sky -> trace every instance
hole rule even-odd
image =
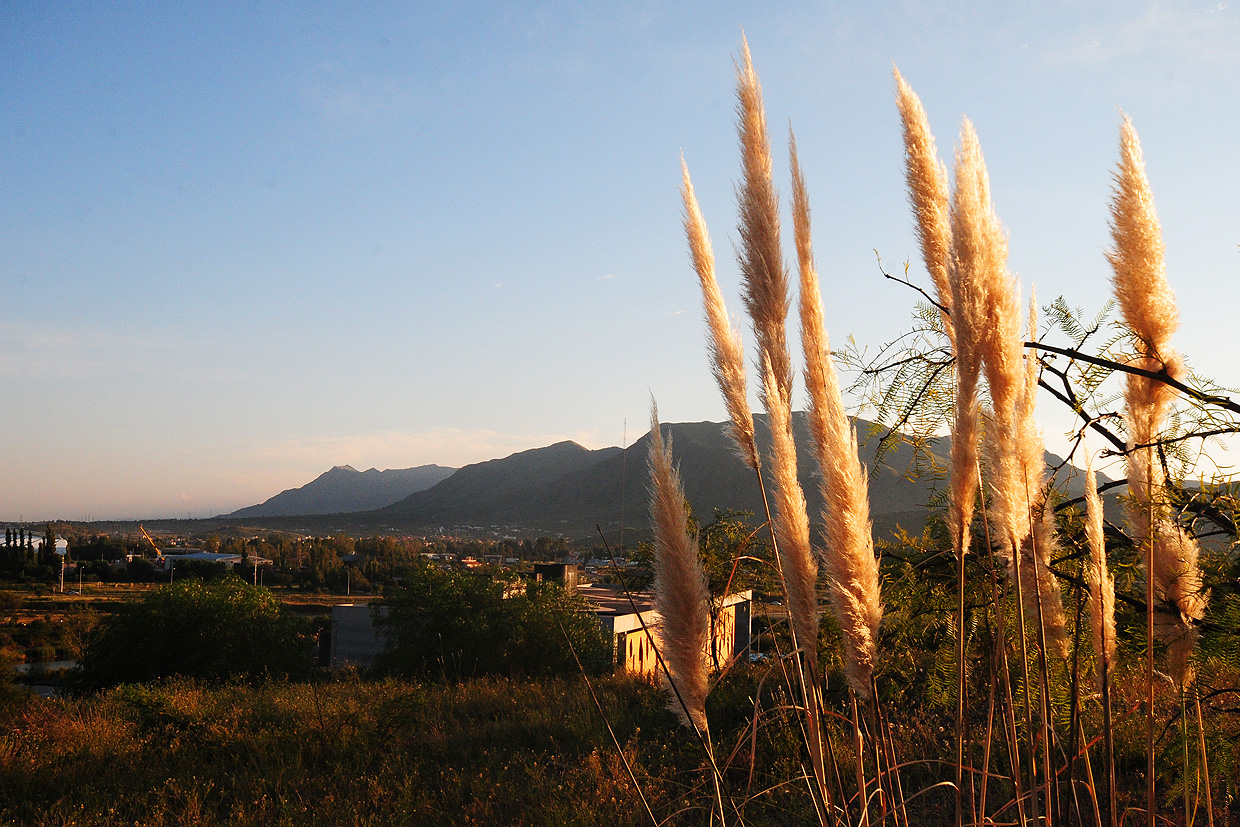
[[[261,501],[336,466],[396,468],[432,463],[457,467],[570,438],[592,449],[634,441],[647,430],[652,395],[664,421],[722,420],[725,412],[708,370],[699,294],[680,225],[679,164],[683,153],[714,239],[725,294],[738,312],[734,183],[740,174],[734,126],[734,65],[745,33],[764,89],[778,184],[787,193],[787,127],[794,128],[809,190],[828,333],[873,349],[907,329],[916,295],[881,277],[876,259],[926,285],[903,185],[902,148],[890,70],[897,66],[924,101],[943,157],[949,161],[963,115],[975,123],[989,169],[995,206],[1009,234],[1010,267],[1044,304],[1059,296],[1092,312],[1108,299],[1108,211],[1122,109],[1139,131],[1167,246],[1168,272],[1185,323],[1174,341],[1197,371],[1240,386],[1240,344],[1230,333],[1240,299],[1240,97],[1240,8],[1217,2],[817,2],[419,3],[51,4],[11,0],[0,5],[0,520],[204,517]],[[1069,426],[1042,400],[1048,438]]]

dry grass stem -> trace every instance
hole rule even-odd
[[[768,385],[778,390],[787,405],[791,402],[792,372],[786,333],[786,318],[789,310],[788,283],[780,242],[779,200],[772,179],[772,162],[760,87],[752,62],[747,42],[743,42],[743,63],[737,68],[738,124],[743,172],[743,178],[738,190],[740,248],[738,252],[746,308],[751,318],[759,351],[767,355],[767,360],[759,363],[773,374],[774,381],[770,383],[762,376],[760,385],[765,395]]]
[[[876,652],[876,642],[883,611],[878,566],[874,555],[865,470],[858,457],[855,431],[847,418],[824,324],[819,282],[813,259],[808,199],[794,141],[790,136],[794,228],[800,275],[800,322],[805,361],[805,379],[810,403],[809,419],[814,448],[821,469],[826,547],[823,556],[828,578],[832,608],[843,633],[846,675],[851,688],[862,697],[869,697]]]
[[[754,424],[747,396],[747,385],[743,345],[738,331],[732,327],[715,273],[715,260],[706,224],[695,196],[687,167],[682,157],[682,193],[685,211],[684,223],[694,267],[699,279],[709,334],[709,350],[712,370],[725,402],[731,424],[731,435],[743,459],[752,469],[757,470],[759,462],[754,433]]]
[[[658,632],[660,652],[680,700],[672,698],[669,705],[681,718],[687,716],[702,734],[707,732],[705,702],[708,691],[707,649],[709,640],[709,595],[699,559],[696,540],[688,531],[683,489],[677,469],[673,465],[670,443],[665,446],[660,432],[657,407],[652,405],[649,462],[652,480],[651,509],[655,541],[654,589],[655,607],[659,614]]]
[[[941,313],[945,330],[955,350],[954,309],[954,295],[948,273],[951,238],[949,215],[949,200],[946,169],[938,157],[934,139],[921,101],[896,69],[892,69],[897,85],[897,104],[902,122],[906,161],[906,178],[910,202],[915,219],[924,262],[934,284],[938,301],[946,309]]]

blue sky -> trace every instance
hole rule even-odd
[[[707,368],[699,303],[679,224],[679,154],[684,153],[713,233],[728,296],[735,296],[733,65],[744,29],[763,83],[781,183],[786,191],[786,126],[794,126],[814,208],[816,246],[831,337],[876,346],[905,328],[914,296],[879,276],[873,253],[923,279],[902,184],[901,147],[890,72],[896,63],[926,104],[943,156],[949,157],[962,114],[974,120],[987,158],[996,206],[1010,234],[1011,268],[1047,302],[1059,295],[1092,310],[1107,299],[1107,210],[1121,107],[1141,133],[1185,326],[1176,341],[1197,368],[1226,384],[1240,384],[1231,322],[1240,292],[1239,16],[1228,3],[612,3],[314,4],[6,4],[0,10],[0,519],[205,516],[260,501],[338,464],[380,468],[476,462],[567,437],[596,448],[642,434],[652,393],[666,422],[723,418]],[[1048,433],[1065,427],[1045,401]]]

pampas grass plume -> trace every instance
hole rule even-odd
[[[976,319],[978,327],[978,357],[985,369],[992,399],[993,425],[988,431],[990,482],[994,495],[993,522],[1011,546],[1019,546],[1028,532],[1027,500],[1020,479],[1015,441],[1015,409],[1021,386],[1020,310],[1006,265],[1007,247],[1004,232],[991,205],[988,177],[977,137],[970,121],[964,119],[956,155],[955,186],[951,209],[953,288],[958,296],[969,290],[974,299],[968,304],[960,300],[961,315],[982,305]],[[962,475],[966,468],[954,468]]]
[[[695,196],[688,169],[682,156],[682,193],[685,210],[684,224],[694,267],[699,279],[709,334],[709,348],[712,370],[725,402],[731,423],[731,435],[745,463],[756,471],[759,462],[754,433],[752,413],[749,408],[743,346],[739,334],[730,324],[723,297],[715,273],[715,260],[706,224]]]
[[[947,177],[945,168],[939,159],[926,114],[920,100],[897,70],[893,68],[897,89],[897,104],[902,121],[906,160],[906,178],[910,201],[915,219],[924,262],[934,284],[938,301],[946,309],[941,313],[946,331],[955,348],[953,292],[948,274],[951,237]]]
[[[792,371],[786,336],[786,319],[789,308],[788,283],[780,242],[779,200],[772,180],[772,163],[760,85],[753,67],[747,41],[743,41],[743,62],[737,69],[738,123],[743,172],[743,178],[738,190],[740,220],[739,233],[741,241],[739,253],[745,304],[752,321],[759,351],[767,356],[764,369],[772,372],[775,381],[768,383],[763,377],[761,385],[764,394],[769,385],[778,391],[788,405],[791,401]]]
[[[865,470],[859,461],[855,431],[847,419],[824,325],[819,282],[813,259],[808,198],[796,152],[795,139],[790,137],[793,213],[800,278],[800,320],[805,362],[805,379],[810,402],[809,418],[814,447],[822,473],[826,543],[824,555],[832,606],[844,639],[846,675],[851,688],[863,697],[868,697],[876,656],[876,642],[883,611],[878,566],[873,549]]]
[[[1115,294],[1125,321],[1132,329],[1142,346],[1140,356],[1157,364],[1140,365],[1151,370],[1159,370],[1165,364],[1172,375],[1181,374],[1182,366],[1169,342],[1179,323],[1175,298],[1166,280],[1164,247],[1151,189],[1145,171],[1140,142],[1130,119],[1124,115],[1121,130],[1121,162],[1116,174],[1111,216],[1114,249],[1107,255],[1114,271],[1112,280]]]
[[[658,632],[660,652],[680,699],[669,701],[674,712],[689,718],[699,731],[706,732],[705,700],[709,689],[706,654],[709,637],[709,595],[698,555],[696,539],[688,532],[683,489],[678,472],[673,464],[670,443],[665,446],[660,431],[657,408],[652,403],[649,463],[652,481],[651,515],[655,538],[655,560],[654,603],[660,617]]]

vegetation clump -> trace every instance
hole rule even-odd
[[[560,584],[438,567],[424,562],[407,572],[401,587],[388,593],[375,607],[375,622],[388,641],[375,666],[377,673],[454,682],[488,675],[564,675],[578,672],[574,652],[588,672],[596,674],[610,664],[610,653],[595,615],[583,599],[566,591]]]
[[[304,621],[289,614],[269,590],[248,584],[234,575],[213,583],[189,580],[167,585],[123,606],[101,621],[86,644],[76,675],[77,685],[88,690],[124,683],[141,683],[177,675],[212,681],[239,679],[254,681],[270,678],[304,678],[310,673],[314,642]]]

